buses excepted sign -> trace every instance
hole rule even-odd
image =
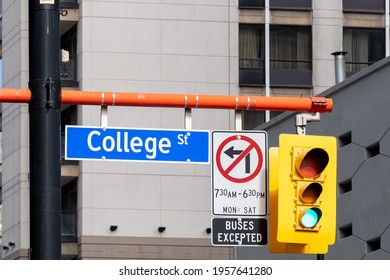
[[[250,246],[267,245],[267,220],[264,218],[233,218],[235,217],[227,218],[218,218],[212,218],[212,244],[215,245],[242,246]]]

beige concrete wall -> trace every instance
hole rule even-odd
[[[316,95],[322,92],[335,84],[334,57],[330,54],[337,51],[342,51],[342,20],[343,16],[342,9],[342,0],[331,0],[329,1],[313,1],[313,25],[312,29],[313,37],[313,94]]]
[[[14,254],[21,250],[26,250],[29,246],[29,203],[28,162],[28,106],[24,104],[4,104],[2,106],[2,129],[3,133],[2,144],[3,167],[2,170],[2,190],[3,216],[2,227],[3,234],[2,243],[8,245],[9,242],[15,243],[15,246],[10,246],[8,251],[3,251],[3,257]],[[3,57],[3,88],[27,88],[28,76],[28,28],[27,1],[3,1],[3,39],[2,43]]]
[[[236,95],[238,91],[237,83],[238,73],[238,8],[232,5],[236,1],[170,1],[166,3],[159,1],[118,1],[109,2],[91,1],[81,1],[80,6],[79,37],[80,85],[83,90],[94,90],[132,92],[186,93]],[[98,162],[84,161],[80,163],[79,192],[79,236],[149,237],[162,239],[161,243],[168,238],[205,239],[210,245],[210,236],[205,229],[211,227],[211,192],[210,165],[128,162]],[[184,109],[109,107],[108,126],[113,127],[184,129]],[[192,128],[206,130],[233,128],[233,119],[227,110],[193,110]],[[100,125],[100,107],[84,106],[79,109],[79,123],[83,125]],[[118,225],[117,231],[110,232],[109,225]],[[163,234],[156,230],[161,226],[167,227]]]
[[[83,259],[151,259],[191,259],[208,260],[212,259],[219,260],[226,260],[233,259],[233,247],[212,247],[208,241],[204,239],[166,238],[153,238],[119,237],[115,238],[104,236],[83,236],[79,242],[79,253],[78,258]]]

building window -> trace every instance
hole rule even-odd
[[[61,62],[61,82],[62,86],[69,87],[78,87],[77,72],[77,25],[76,25],[66,32],[61,36],[61,49],[69,52],[69,62]]]
[[[243,86],[259,86],[264,85],[265,76],[264,73],[264,44],[264,25],[246,24],[241,24],[239,28],[239,84]]]
[[[264,7],[264,0],[239,0],[239,8],[246,8],[259,9],[263,9]]]
[[[254,129],[265,122],[265,112],[263,111],[248,110],[244,111],[243,112],[243,129],[246,130],[250,130]]]
[[[353,12],[374,13],[384,13],[385,11],[385,0],[368,0],[370,1],[364,0],[343,0],[343,11],[346,12]]]
[[[68,125],[77,125],[77,105],[63,105],[62,111],[61,114],[61,159],[63,160],[63,164],[65,162],[65,127]],[[68,163],[74,161],[66,161]]]
[[[266,122],[265,111],[255,110],[246,110],[244,111],[243,112],[243,130],[252,130],[256,128],[262,124]],[[270,119],[272,119],[283,113],[285,111],[270,111]]]
[[[270,82],[271,86],[288,87],[311,87],[312,83],[312,50],[311,27],[301,26],[277,26],[275,25],[270,27]]]
[[[346,59],[346,66],[347,76],[355,73],[380,60],[385,57],[385,31],[382,29],[374,29],[352,28],[344,28],[343,37],[343,49],[347,52]]]
[[[312,0],[270,0],[270,9],[275,9],[294,10],[311,10],[312,8]]]
[[[66,185],[62,186],[62,200],[61,223],[62,221],[61,231],[62,239],[65,241],[70,241],[77,240],[77,178]]]
[[[79,6],[77,0],[60,0],[60,8],[78,8]]]

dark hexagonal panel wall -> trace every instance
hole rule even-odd
[[[351,213],[348,214],[352,216],[353,231],[353,235],[364,240],[370,240],[380,236],[386,229],[390,223],[390,213],[389,209],[390,195],[389,173],[390,169],[390,158],[379,155],[365,161],[361,167],[353,177],[352,182],[351,203],[355,206]]]
[[[333,99],[333,111],[328,114],[321,114],[321,123],[308,123],[307,128],[307,134],[322,135],[334,135],[338,140],[337,226],[337,236],[335,244],[330,247],[324,259],[355,259],[374,260],[381,259],[390,260],[390,112],[390,56],[352,76],[339,84],[321,94]],[[295,114],[287,112],[256,129],[268,131],[270,147],[278,147],[278,135],[282,133],[294,133],[293,125]],[[237,249],[239,258],[278,259],[316,259],[316,255],[302,255],[272,254],[271,258],[266,245],[254,251],[241,247]]]
[[[338,151],[338,161],[337,165],[338,169],[338,182],[345,182],[352,179],[353,176],[357,171],[363,163],[365,159],[365,149],[362,147],[352,143],[342,147]]]

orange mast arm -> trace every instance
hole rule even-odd
[[[13,103],[27,103],[29,102],[31,97],[31,93],[29,89],[0,89],[0,102]]]
[[[158,107],[195,108],[222,109],[247,110],[263,110],[288,111],[331,112],[333,104],[331,99],[323,97],[296,97],[275,97],[253,96],[233,96],[211,95],[183,94],[138,93],[114,92],[78,91],[70,91],[64,90],[62,93],[62,102],[65,104],[94,105],[115,106],[135,106]]]
[[[137,93],[127,92],[111,92],[89,91],[82,91],[62,90],[62,104],[90,105],[111,106],[133,106],[156,107],[195,108],[220,109],[247,110],[295,111],[322,112],[331,112],[333,105],[332,99],[323,97],[275,97],[253,96],[234,96],[212,95],[184,94]],[[27,89],[0,89],[0,102],[5,102],[28,103],[31,97],[31,92]]]

